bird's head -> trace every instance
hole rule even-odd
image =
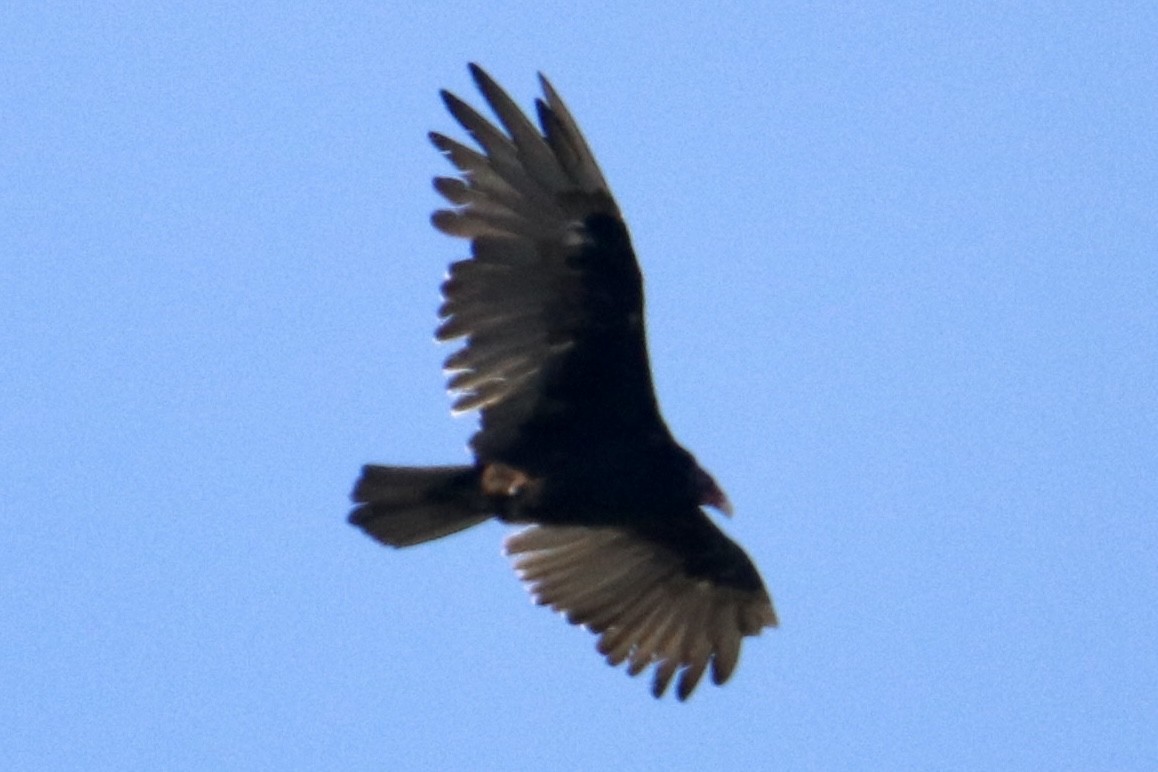
[[[730,518],[733,514],[733,508],[726,495],[718,485],[712,476],[696,464],[694,474],[695,485],[698,497],[698,501],[701,506],[710,506]]]

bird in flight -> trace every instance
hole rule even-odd
[[[451,205],[431,217],[438,231],[470,241],[470,257],[451,264],[443,285],[437,340],[463,343],[445,362],[456,413],[478,410],[481,425],[470,441],[474,464],[432,467],[365,465],[353,491],[349,521],[385,545],[405,547],[447,536],[492,518],[523,528],[505,539],[505,550],[535,600],[598,635],[597,650],[614,666],[625,663],[633,676],[654,665],[652,694],[660,698],[675,678],[678,699],[686,700],[708,669],[715,684],[727,682],[737,665],[742,640],[778,623],[771,599],[752,560],[702,510],[705,505],[730,515],[731,505],[716,482],[674,438],[661,416],[652,382],[645,337],[642,278],[625,224],[602,173],[571,114],[549,82],[540,75],[543,97],[536,100],[537,128],[484,70],[472,64],[469,71],[502,128],[447,91],[440,93],[449,111],[477,144],[478,150],[434,132],[429,138],[457,169],[459,177],[436,177],[434,187]]]

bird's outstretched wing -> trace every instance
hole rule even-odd
[[[605,440],[630,444],[632,436],[666,432],[653,391],[645,340],[642,279],[625,226],[603,176],[577,125],[551,85],[541,77],[544,97],[537,101],[539,128],[533,125],[503,90],[480,68],[471,64],[471,73],[505,132],[449,92],[441,94],[449,110],[480,146],[477,151],[437,133],[430,139],[461,172],[461,178],[436,178],[435,187],[455,208],[436,211],[432,223],[445,233],[471,240],[471,257],[452,264],[444,285],[438,340],[464,339],[464,345],[445,361],[456,412],[481,409],[481,427],[471,444],[480,460],[498,459],[532,468],[552,450],[580,445],[593,450]]]
[[[582,625],[600,635],[598,649],[612,666],[627,662],[628,672],[634,676],[654,664],[653,695],[661,697],[678,671],[677,697],[685,701],[710,665],[712,681],[719,686],[729,678],[737,664],[743,636],[758,635],[764,627],[778,624],[761,579],[745,553],[698,512],[702,519],[700,539],[678,551],[624,528],[532,526],[509,537],[505,546],[518,572],[539,604],[552,606],[574,624]]]

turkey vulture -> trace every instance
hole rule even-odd
[[[730,514],[730,504],[714,480],[673,437],[661,416],[652,385],[645,339],[642,280],[625,224],[596,161],[567,108],[549,82],[540,75],[543,98],[536,101],[539,129],[480,67],[471,64],[473,78],[501,124],[502,130],[451,93],[440,92],[445,105],[481,149],[475,150],[436,132],[429,138],[459,171],[459,178],[437,177],[433,186],[453,207],[433,213],[433,225],[445,234],[470,240],[471,257],[452,264],[444,282],[437,340],[464,342],[445,362],[456,413],[479,410],[480,427],[470,440],[473,465],[431,467],[365,466],[353,490],[350,522],[387,546],[404,547],[447,536],[491,518],[525,527],[505,540],[505,549],[536,601],[599,635],[597,649],[613,666],[626,662],[632,676],[655,664],[652,693],[660,698],[678,672],[678,699],[687,699],[710,664],[713,683],[724,684],[737,664],[742,639],[778,623],[771,600],[753,563],[701,510],[706,505]]]

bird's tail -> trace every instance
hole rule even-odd
[[[478,469],[469,466],[419,467],[393,467],[366,465],[350,497],[359,505],[350,513],[349,522],[381,542],[396,547],[410,546],[452,534],[484,521],[491,516],[486,499],[480,494]]]

